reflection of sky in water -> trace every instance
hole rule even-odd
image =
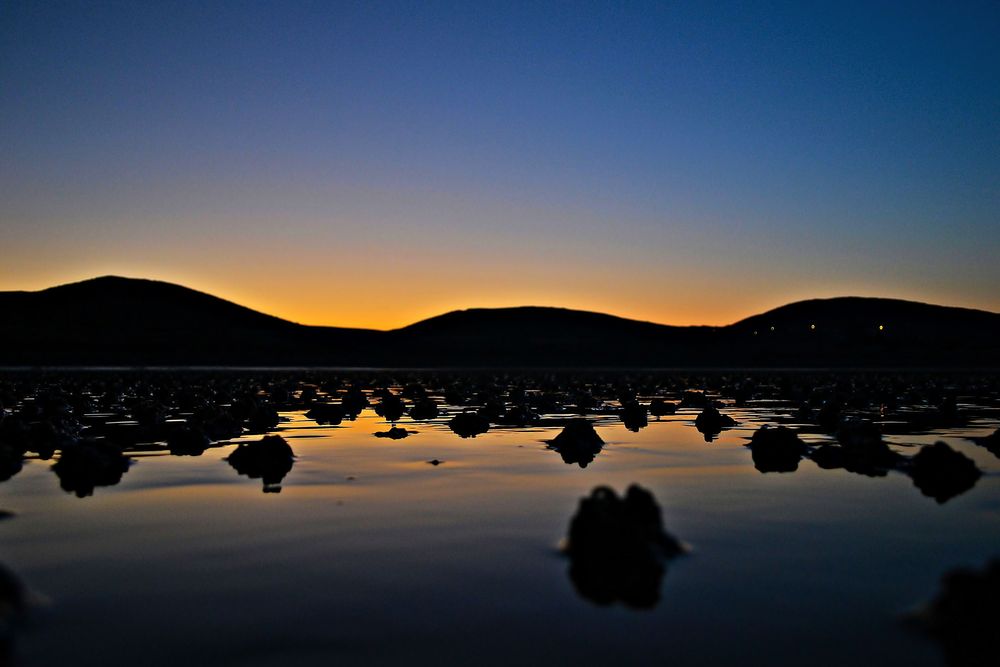
[[[761,475],[743,445],[753,429],[748,412],[730,411],[744,426],[724,431],[711,445],[691,425],[696,412],[684,411],[632,434],[615,418],[597,427],[607,446],[586,469],[566,464],[542,442],[558,433],[556,428],[500,429],[463,441],[442,425],[401,423],[417,433],[400,442],[372,437],[387,426],[368,410],[357,422],[323,428],[295,413],[281,431],[299,456],[278,494],[261,494],[261,482],[240,476],[222,460],[228,449],[210,449],[201,457],[140,456],[118,486],[98,488],[93,497],[80,500],[60,490],[50,462],[31,461],[22,473],[0,487],[0,507],[19,513],[2,527],[0,558],[54,602],[18,645],[26,665],[73,664],[309,664],[320,659],[509,663],[514,661],[694,663],[733,661],[752,664],[940,664],[938,647],[901,627],[898,614],[932,595],[943,572],[959,565],[978,566],[1000,551],[1000,461],[957,436],[990,432],[987,426],[943,434],[987,473],[971,491],[939,506],[901,473],[874,479],[801,462],[797,473]],[[659,606],[648,612],[598,607],[576,595],[557,547],[580,498],[600,483],[622,490],[636,481],[656,494],[667,529],[694,547],[692,554],[669,563]],[[894,446],[935,441],[939,434],[887,437]]]

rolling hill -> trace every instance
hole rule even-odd
[[[1000,314],[890,299],[847,297],[797,302],[721,327],[676,327],[563,308],[531,307],[454,311],[391,331],[307,326],[270,316],[189,288],[162,282],[109,276],[32,292],[0,292],[0,366],[67,365],[221,365],[281,366],[296,365],[409,367],[455,366],[502,367],[846,367],[1000,367]]]

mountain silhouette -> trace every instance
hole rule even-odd
[[[281,364],[308,360],[329,347],[342,348],[364,344],[368,330],[307,327],[259,312],[193,289],[159,281],[107,276],[33,292],[0,292],[0,364],[225,364],[262,362]]]
[[[33,292],[0,292],[0,364],[8,366],[65,365],[318,365],[416,367],[445,366],[514,367],[767,367],[790,366],[817,367],[969,367],[1000,366],[1000,314],[891,299],[847,297],[793,303],[725,326],[669,326],[597,313],[546,307],[472,309],[451,312],[390,331],[302,325],[258,312],[199,291],[164,282],[108,276]]]

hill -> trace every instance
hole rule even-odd
[[[341,348],[368,338],[364,330],[304,327],[186,287],[158,281],[107,276],[33,292],[0,292],[0,363],[12,365],[61,364],[132,365],[253,364],[260,360],[274,364],[304,363],[328,353],[329,347]]]
[[[793,303],[722,327],[675,327],[589,312],[545,307],[474,309],[451,312],[391,331],[307,326],[270,316],[195,290],[163,282],[115,277],[104,277],[34,292],[0,292],[0,365],[319,365],[407,367],[458,366],[501,367],[774,367],[779,366],[928,367],[999,367],[1000,359],[1000,314],[890,299],[847,297]]]

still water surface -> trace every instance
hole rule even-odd
[[[398,441],[372,437],[389,426],[370,410],[338,427],[319,426],[300,411],[284,413],[278,430],[298,456],[279,493],[262,493],[262,481],[241,476],[223,460],[233,446],[211,449],[196,458],[157,453],[139,456],[120,482],[81,499],[61,490],[50,461],[29,460],[21,473],[0,486],[0,507],[17,514],[0,525],[0,559],[50,601],[17,640],[18,665],[298,665],[325,663],[505,664],[574,663],[801,665],[941,665],[940,647],[904,625],[899,617],[935,593],[941,574],[957,566],[979,566],[1000,551],[1000,460],[965,438],[992,432],[997,419],[983,417],[957,429],[886,437],[895,450],[912,456],[916,445],[942,440],[973,459],[985,473],[973,489],[940,505],[922,494],[903,473],[871,478],[802,461],[797,472],[763,474],[754,469],[746,443],[754,430],[774,417],[769,405],[728,410],[740,423],[709,444],[692,424],[698,410],[682,410],[631,433],[616,417],[597,418],[597,431],[608,444],[586,468],[568,464],[545,444],[560,427],[495,428],[474,438],[460,439],[446,427],[447,413],[431,423],[399,422],[415,434]],[[691,553],[669,562],[657,606],[646,610],[598,605],[577,594],[558,546],[581,497],[600,484],[622,491],[634,481],[651,490],[661,506],[666,529],[691,545]]]

